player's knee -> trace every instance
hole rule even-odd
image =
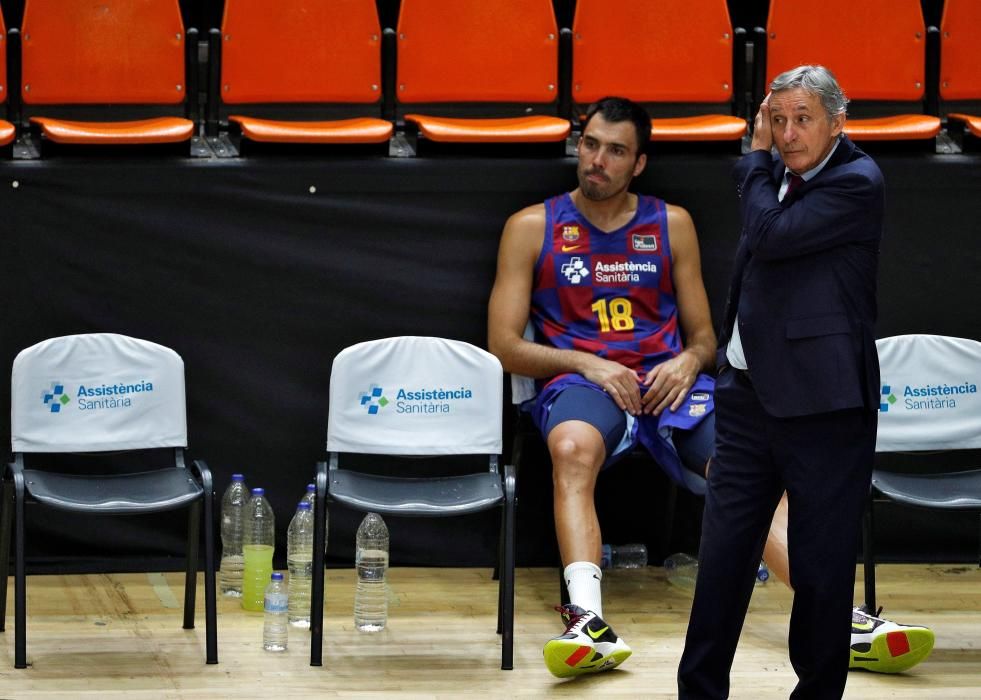
[[[604,452],[593,446],[571,437],[563,437],[552,442],[550,450],[553,466],[553,480],[557,486],[563,485],[568,486],[580,485],[584,483],[592,483],[602,463]]]

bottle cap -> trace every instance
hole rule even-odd
[[[306,486],[306,491],[312,493],[316,491],[316,485],[313,483],[311,483]]]
[[[305,501],[300,501],[298,504],[298,510],[309,510],[311,509],[311,505],[309,502]]]
[[[264,495],[264,488],[258,487],[251,489],[252,496],[260,496]]]
[[[240,473],[234,473],[236,474],[232,474],[231,479],[233,481],[240,482],[244,481],[244,475]]]
[[[271,580],[274,581],[282,581],[283,579],[283,574],[279,572],[273,572],[271,575]]]

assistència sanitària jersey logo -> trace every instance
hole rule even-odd
[[[366,409],[368,415],[377,415],[383,409],[394,401],[394,412],[401,414],[427,414],[450,413],[452,409],[452,404],[462,401],[469,401],[473,399],[473,389],[466,386],[449,389],[442,387],[408,389],[401,387],[393,391],[394,399],[387,399],[380,385],[372,384],[368,391],[359,393],[359,404]]]
[[[84,411],[96,411],[130,408],[140,395],[148,394],[154,391],[154,383],[146,378],[130,382],[123,381],[110,383],[100,382],[78,384],[75,396],[73,410]],[[42,391],[41,398],[44,405],[49,407],[50,413],[64,413],[73,399],[69,394],[68,387],[63,381],[52,381],[49,388]]]

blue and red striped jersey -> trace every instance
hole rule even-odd
[[[557,348],[581,350],[618,362],[635,370],[640,380],[653,367],[679,354],[682,349],[675,294],[672,279],[666,208],[663,200],[650,196],[638,195],[637,211],[629,223],[613,232],[605,232],[593,226],[575,207],[569,193],[546,199],[546,228],[542,250],[536,263],[531,309],[531,318],[537,341]]]

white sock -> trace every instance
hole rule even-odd
[[[586,560],[572,563],[565,567],[563,574],[569,595],[570,602],[588,611],[593,611],[597,616],[602,617],[602,601],[601,584],[602,574],[601,569],[595,564]]]

